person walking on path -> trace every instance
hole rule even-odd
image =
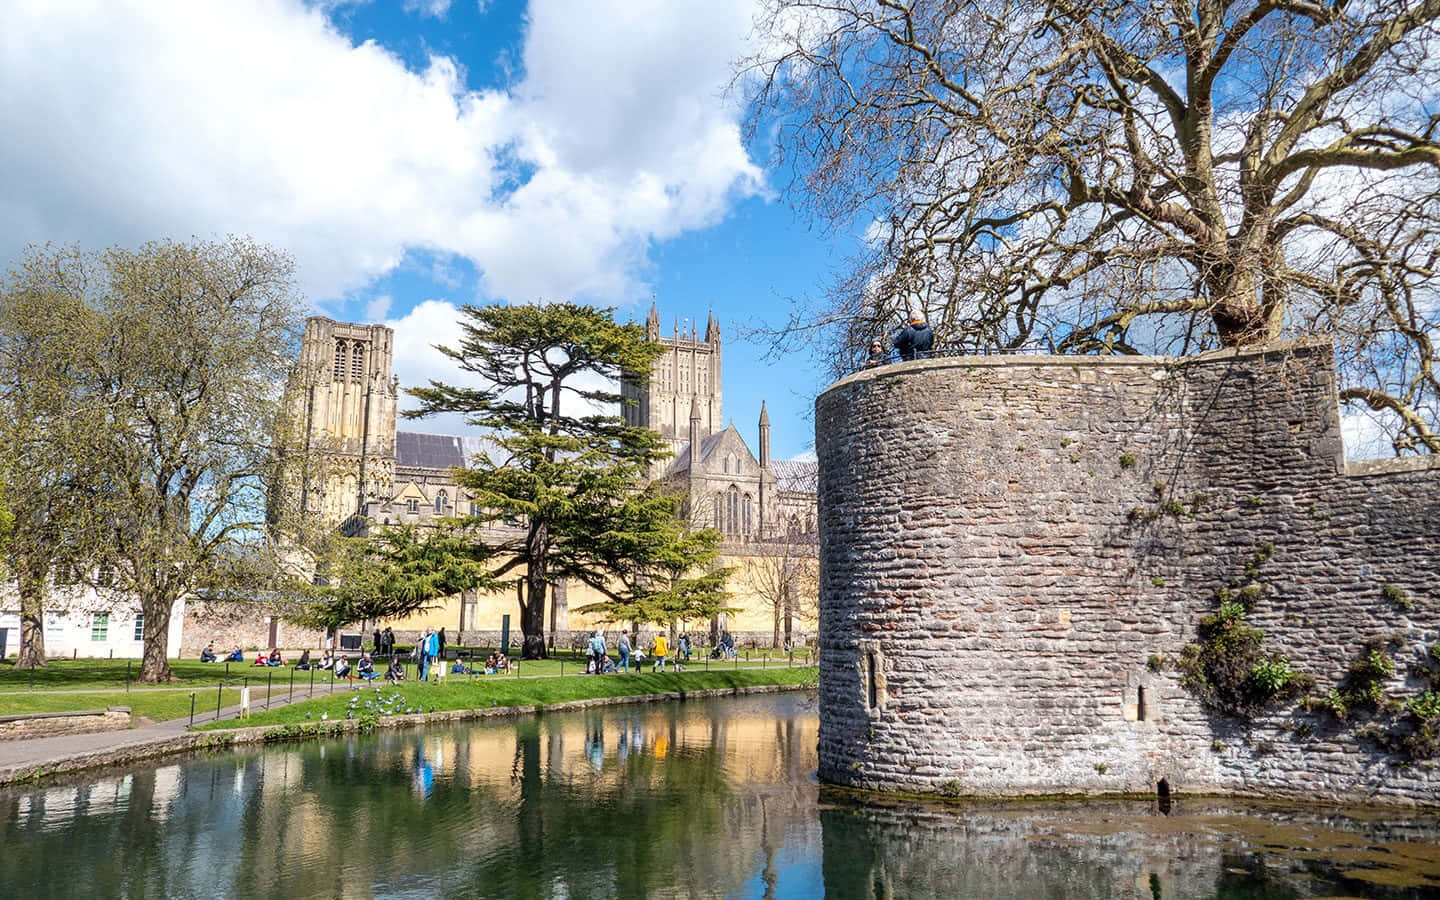
[[[598,630],[593,633],[589,643],[589,669],[594,675],[603,673],[607,650],[606,644],[602,634]]]
[[[617,646],[620,657],[620,663],[619,668],[628,673],[631,650],[628,633],[621,631],[618,640]]]
[[[668,644],[666,636],[663,632],[656,636],[652,650],[652,654],[654,658],[652,665],[652,672],[657,671],[663,672],[665,668],[665,664],[668,653]]]

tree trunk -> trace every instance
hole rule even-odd
[[[168,640],[168,630],[173,604],[167,597],[141,594],[141,607],[143,618],[143,641],[142,666],[137,681],[141,683],[161,683],[175,680],[167,660]]]
[[[22,562],[17,568],[20,608],[20,642],[16,667],[24,668],[45,667],[46,658],[43,629],[43,597],[44,577],[42,573],[39,577]]]
[[[544,616],[547,593],[547,585],[543,577],[533,564],[527,573],[524,583],[525,596],[521,603],[521,628],[523,636],[522,659],[542,659],[547,657],[544,635]]]

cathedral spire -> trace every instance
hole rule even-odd
[[[658,307],[652,295],[652,304],[649,311],[646,322],[646,334],[647,340],[655,341],[659,339],[660,333],[660,320],[658,314]]]
[[[719,340],[720,330],[718,322],[713,315],[713,311],[707,315],[707,324],[704,335],[704,340],[708,343]]]
[[[759,419],[759,462],[762,469],[768,469],[770,462],[770,447],[771,427],[765,403],[762,399],[762,406]]]

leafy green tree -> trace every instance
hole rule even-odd
[[[10,443],[30,454],[7,471],[7,494],[18,517],[11,548],[23,582],[42,590],[45,567],[56,559],[33,552],[45,542],[85,570],[108,572],[116,591],[136,598],[143,616],[142,682],[171,678],[166,656],[170,619],[177,599],[213,591],[234,592],[266,572],[253,561],[265,524],[265,498],[286,416],[281,393],[297,350],[301,305],[293,284],[293,262],[284,254],[238,237],[219,242],[159,242],[87,256],[71,250],[33,249],[5,296],[11,313],[3,328],[9,384],[24,378],[34,362],[33,390],[6,397],[29,416]],[[36,501],[57,504],[37,513]]]
[[[736,610],[726,605],[730,595],[726,589],[732,569],[715,567],[720,550],[721,534],[712,528],[692,532],[678,515],[681,500],[652,486],[627,498],[614,517],[622,527],[595,533],[595,540],[587,546],[596,564],[578,568],[574,575],[604,594],[607,600],[579,607],[579,612],[599,615],[609,622],[655,623],[672,627],[686,619],[706,619]],[[594,579],[595,572],[614,572],[615,580]]]
[[[522,568],[520,603],[524,658],[544,657],[544,617],[549,586],[558,578],[575,577],[595,586],[627,573],[633,562],[620,535],[634,548],[654,537],[656,517],[640,514],[647,468],[665,455],[661,438],[647,428],[630,426],[612,412],[623,400],[613,387],[622,373],[643,382],[661,348],[645,341],[642,327],[614,322],[612,310],[567,303],[545,305],[465,307],[459,346],[439,349],[480,381],[476,387],[461,387],[437,383],[409,391],[421,404],[411,417],[457,411],[493,438],[494,449],[480,454],[456,476],[481,508],[471,519],[474,535],[496,562],[493,574],[497,579]]]
[[[30,251],[0,290],[0,495],[4,496],[5,568],[18,587],[21,629],[18,663],[23,666],[45,666],[43,620],[46,589],[59,571],[82,572],[91,569],[105,553],[98,537],[96,512],[103,508],[101,437],[112,424],[108,408],[87,378],[98,355],[101,335],[95,311],[86,304],[83,291],[94,274],[92,265],[73,249]]]
[[[426,529],[423,534],[412,526],[389,528],[367,537],[337,537],[320,562],[321,584],[304,584],[301,591],[308,600],[288,618],[331,631],[349,623],[365,623],[387,618],[398,618],[429,608],[442,598],[467,590],[493,586],[485,549],[454,528]]]

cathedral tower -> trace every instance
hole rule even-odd
[[[307,458],[323,459],[315,477],[304,477],[302,504],[305,509],[321,511],[325,518],[338,522],[363,511],[366,501],[390,497],[394,472],[398,380],[392,375],[393,331],[385,326],[341,323],[322,317],[307,318],[296,385],[292,391],[299,421],[304,422],[302,438]]]
[[[663,436],[677,455],[691,438],[691,412],[698,413],[699,436],[703,438],[722,430],[721,349],[720,327],[713,314],[709,314],[702,338],[692,323],[687,334],[676,322],[670,337],[662,336],[658,308],[652,303],[646,322],[646,339],[660,344],[668,351],[654,361],[648,384],[639,385],[628,379],[622,380],[622,394],[629,402],[622,409],[626,424],[649,427]]]

